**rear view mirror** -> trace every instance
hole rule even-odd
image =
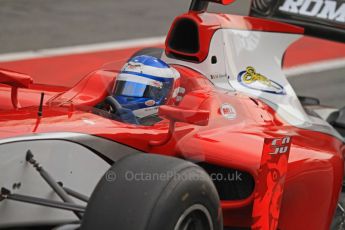
[[[318,98],[310,97],[302,96],[298,96],[299,101],[300,101],[303,106],[319,105],[320,105],[320,100]]]
[[[175,122],[182,122],[186,123],[200,126],[204,126],[208,125],[209,119],[209,111],[203,110],[193,110],[185,109],[178,107],[174,106],[170,106],[162,105],[164,106],[160,106],[159,110],[158,115],[166,118],[170,121],[168,134],[167,135],[164,139],[157,141],[150,141],[149,144],[151,146],[160,146],[165,144],[169,142],[172,137],[175,130]]]
[[[344,138],[345,136],[345,107],[344,107],[338,111],[331,113],[327,120]]]
[[[164,117],[171,121],[178,122],[182,122],[201,126],[205,126],[208,124],[209,116],[209,111],[203,110],[194,110],[184,109],[174,106],[168,106],[164,105],[159,108],[159,115]]]
[[[11,86],[11,96],[12,104],[14,108],[19,108],[20,106],[18,100],[18,88],[29,88],[29,86],[33,83],[33,79],[28,75],[8,70],[2,69],[0,69],[0,84],[4,84],[10,86]]]

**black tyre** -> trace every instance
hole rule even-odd
[[[330,229],[333,230],[344,230],[345,228],[345,193],[343,190],[340,195],[340,196],[333,220]]]
[[[149,48],[144,48],[140,50],[139,50],[132,55],[128,60],[128,61],[134,57],[142,55],[147,55],[152,56],[157,58],[161,58],[164,50],[162,48],[148,47]]]
[[[124,158],[115,164],[105,175],[98,184],[91,197],[86,210],[82,223],[81,229],[110,229],[133,230],[218,230],[223,229],[222,222],[222,217],[219,198],[216,189],[207,173],[197,165],[180,159],[157,155],[145,154],[136,154]]]

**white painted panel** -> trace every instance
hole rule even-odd
[[[29,148],[33,153],[35,158],[53,178],[64,183],[65,186],[88,196],[90,196],[96,185],[102,176],[110,166],[108,163],[85,147],[71,142],[59,140],[38,140],[9,143],[0,145],[0,187],[5,187],[11,190],[15,193],[60,201],[60,199],[32,166],[25,161],[26,152]],[[12,225],[36,223],[34,224],[64,221],[69,220],[76,220],[76,216],[71,212],[9,200],[4,200],[0,202],[0,227]],[[21,183],[20,189],[12,190],[13,183]]]

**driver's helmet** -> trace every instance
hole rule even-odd
[[[159,106],[168,103],[175,103],[179,88],[180,76],[179,72],[177,70],[170,66],[160,59],[151,56],[141,55],[133,58],[126,63],[122,69],[116,80],[113,92],[113,96],[123,108],[130,109],[137,118],[142,118],[156,114],[157,114]]]

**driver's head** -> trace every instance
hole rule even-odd
[[[136,117],[141,118],[152,115],[157,113],[159,106],[165,104],[168,100],[172,100],[177,96],[179,85],[179,75],[178,71],[171,67],[160,59],[151,56],[141,55],[133,58],[127,63],[123,67],[115,82],[113,93],[113,97],[120,103],[122,107],[132,110],[132,111]]]

